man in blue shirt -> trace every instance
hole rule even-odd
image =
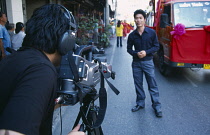
[[[154,110],[157,117],[162,117],[161,104],[159,101],[159,93],[157,85],[155,79],[154,69],[153,54],[159,49],[159,45],[158,41],[157,36],[154,30],[147,27],[145,27],[146,18],[146,14],[143,10],[139,9],[141,10],[136,10],[134,13],[134,18],[137,28],[136,30],[135,30],[129,35],[127,43],[127,51],[133,58],[132,66],[134,82],[137,96],[136,99],[136,106],[130,111],[134,112],[139,110],[140,109],[145,107],[145,97],[146,99],[145,93],[143,87],[143,74],[145,74],[145,77],[148,84],[149,94],[150,92],[152,102],[152,106]],[[133,51],[133,47],[134,45],[134,49]]]
[[[11,54],[5,50],[7,49],[5,48],[10,47],[11,47],[11,43],[10,36],[6,28],[5,27],[5,23],[6,25],[7,19],[6,14],[5,14],[1,12],[0,13],[0,50],[2,54],[0,57],[0,58],[3,57],[1,58],[6,57],[4,56]]]

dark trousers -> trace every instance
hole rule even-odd
[[[153,60],[148,60],[150,61],[133,61],[132,64],[133,75],[136,92],[137,95],[136,100],[136,104],[140,106],[145,107],[145,97],[146,99],[145,93],[143,87],[143,74],[144,74],[148,85],[148,89],[151,97],[152,105],[153,109],[155,109],[159,110],[161,107],[161,103],[159,101],[159,93],[157,85],[155,79],[154,69],[154,65]]]
[[[117,48],[119,46],[119,42],[120,42],[120,46],[122,46],[122,37],[117,37]]]

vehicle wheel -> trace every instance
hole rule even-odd
[[[160,73],[165,76],[169,75],[170,71],[170,67],[164,63],[164,53],[162,47],[158,52],[158,65]]]

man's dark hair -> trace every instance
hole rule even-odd
[[[134,14],[134,19],[137,14],[142,14],[145,20],[146,18],[146,13],[141,9],[139,9],[135,11]]]
[[[32,17],[27,21],[25,31],[26,35],[23,42],[22,46],[28,47],[32,47],[50,54],[55,53],[56,50],[58,50],[58,46],[61,39],[63,35],[69,28],[69,20],[66,15],[67,14],[65,10],[60,6],[56,4],[48,4],[36,9],[33,13]]]

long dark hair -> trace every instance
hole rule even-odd
[[[117,26],[118,27],[120,27],[121,23],[120,19],[119,21],[118,19]]]
[[[26,28],[25,31],[26,35],[23,42],[22,46],[32,47],[50,54],[55,53],[56,50],[58,50],[58,46],[62,36],[69,28],[69,19],[66,17],[65,12],[61,6],[56,4],[48,4],[39,8],[34,11],[32,16],[28,21],[26,24]]]
[[[17,22],[16,24],[15,33],[17,34],[21,31],[24,26],[25,25],[21,22]]]

